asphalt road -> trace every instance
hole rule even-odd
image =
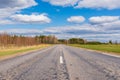
[[[20,56],[9,59],[2,61],[0,61],[0,80],[120,80],[120,58],[116,57],[110,56],[96,52],[84,50],[83,49],[75,48],[63,45],[57,45],[45,49],[33,52]]]

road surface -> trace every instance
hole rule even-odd
[[[63,45],[57,45],[45,49],[33,52],[20,56],[9,59],[2,61],[0,61],[0,80],[120,80],[120,58],[107,55],[91,51],[83,50],[84,49],[75,48]]]

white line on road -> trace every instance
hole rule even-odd
[[[60,64],[63,64],[63,58],[64,57],[60,56]]]

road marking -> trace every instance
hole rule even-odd
[[[63,64],[63,58],[64,57],[60,56],[60,64]]]

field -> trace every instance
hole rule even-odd
[[[15,55],[16,54],[25,52],[39,49],[44,48],[49,46],[51,46],[46,44],[45,46],[45,44],[41,44],[41,45],[34,46],[20,47],[14,47],[4,48],[0,48],[0,57],[12,55]]]
[[[120,45],[109,45],[105,44],[97,45],[86,45],[74,44],[70,44],[70,46],[78,47],[83,48],[95,50],[106,52],[108,52],[120,55]]]

